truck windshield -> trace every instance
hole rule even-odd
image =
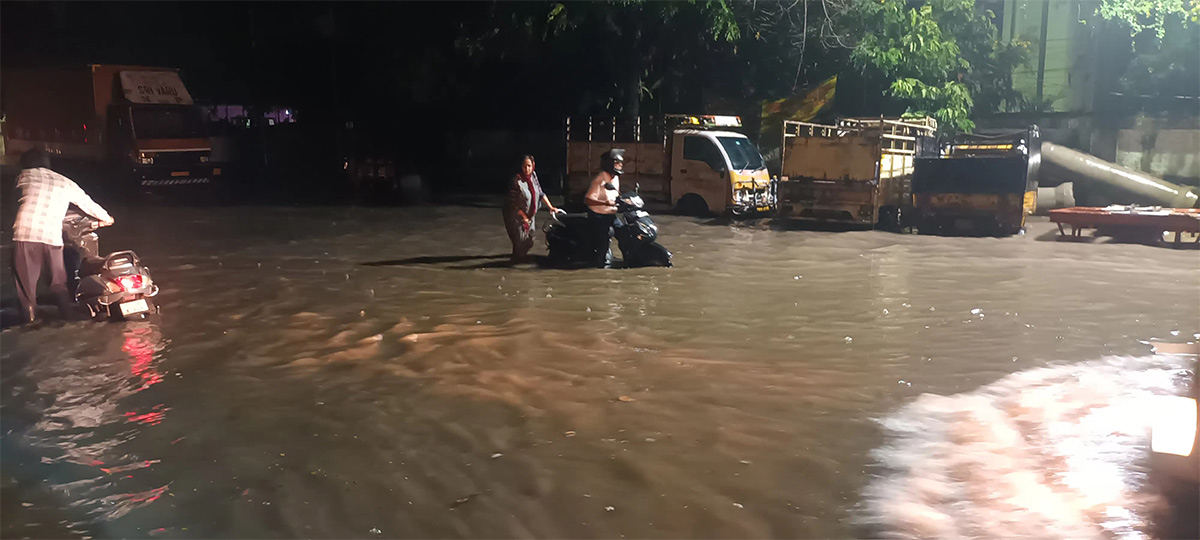
[[[205,137],[205,126],[198,109],[188,106],[167,106],[157,106],[135,107],[131,111],[135,136],[139,139],[176,139]]]
[[[740,137],[716,137],[728,155],[731,167],[737,170],[757,170],[765,167],[763,159],[758,150],[748,138]]]

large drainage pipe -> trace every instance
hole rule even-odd
[[[1051,210],[1072,207],[1076,206],[1072,182],[1067,182],[1055,187],[1039,187],[1037,191],[1037,197],[1036,212],[1040,215],[1049,215]]]
[[[1195,208],[1200,199],[1195,188],[1177,185],[1139,171],[1105,161],[1085,153],[1066,147],[1043,141],[1041,145],[1042,164],[1062,172],[1127,190],[1146,197],[1163,206],[1175,208]]]

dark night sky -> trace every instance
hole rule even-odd
[[[290,3],[156,3],[43,3],[3,2],[0,60],[6,66],[114,63],[179,67],[193,96],[209,102],[254,102],[295,107],[315,118],[334,110],[333,73],[337,74],[339,103],[344,116],[359,117],[432,114],[490,118],[511,123],[532,114],[558,117],[564,112],[546,108],[546,96],[568,94],[580,66],[544,57],[544,51],[510,55],[503,61],[470,62],[454,49],[455,39],[489,18],[491,2]]]

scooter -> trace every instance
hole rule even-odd
[[[672,253],[656,241],[658,230],[656,225],[644,209],[644,202],[638,194],[627,192],[617,199],[617,212],[613,226],[613,232],[623,257],[619,266],[624,268],[647,267],[672,267]],[[593,233],[586,214],[563,214],[555,214],[550,224],[544,229],[549,253],[548,259],[550,266],[558,268],[572,268],[595,267],[599,258],[593,250],[594,239],[589,236]],[[606,255],[606,267],[615,265],[610,248]]]
[[[146,318],[151,314],[160,313],[160,308],[151,300],[159,293],[159,288],[151,278],[148,267],[144,266],[136,253],[130,250],[120,251],[100,257],[97,230],[100,224],[90,217],[69,213],[63,223],[66,265],[69,279],[69,289],[73,294],[76,302],[87,307],[93,319],[106,318],[112,320],[136,318]]]

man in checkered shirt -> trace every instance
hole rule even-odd
[[[112,225],[115,221],[103,208],[92,200],[75,182],[51,170],[48,156],[43,150],[36,148],[24,153],[21,158],[22,170],[17,180],[17,188],[20,195],[20,204],[14,225],[14,264],[23,318],[28,322],[34,321],[37,305],[37,286],[43,267],[50,266],[51,288],[63,318],[69,318],[71,302],[66,286],[67,280],[63,257],[63,221],[70,205],[74,204],[87,214],[99,220],[102,226]]]

